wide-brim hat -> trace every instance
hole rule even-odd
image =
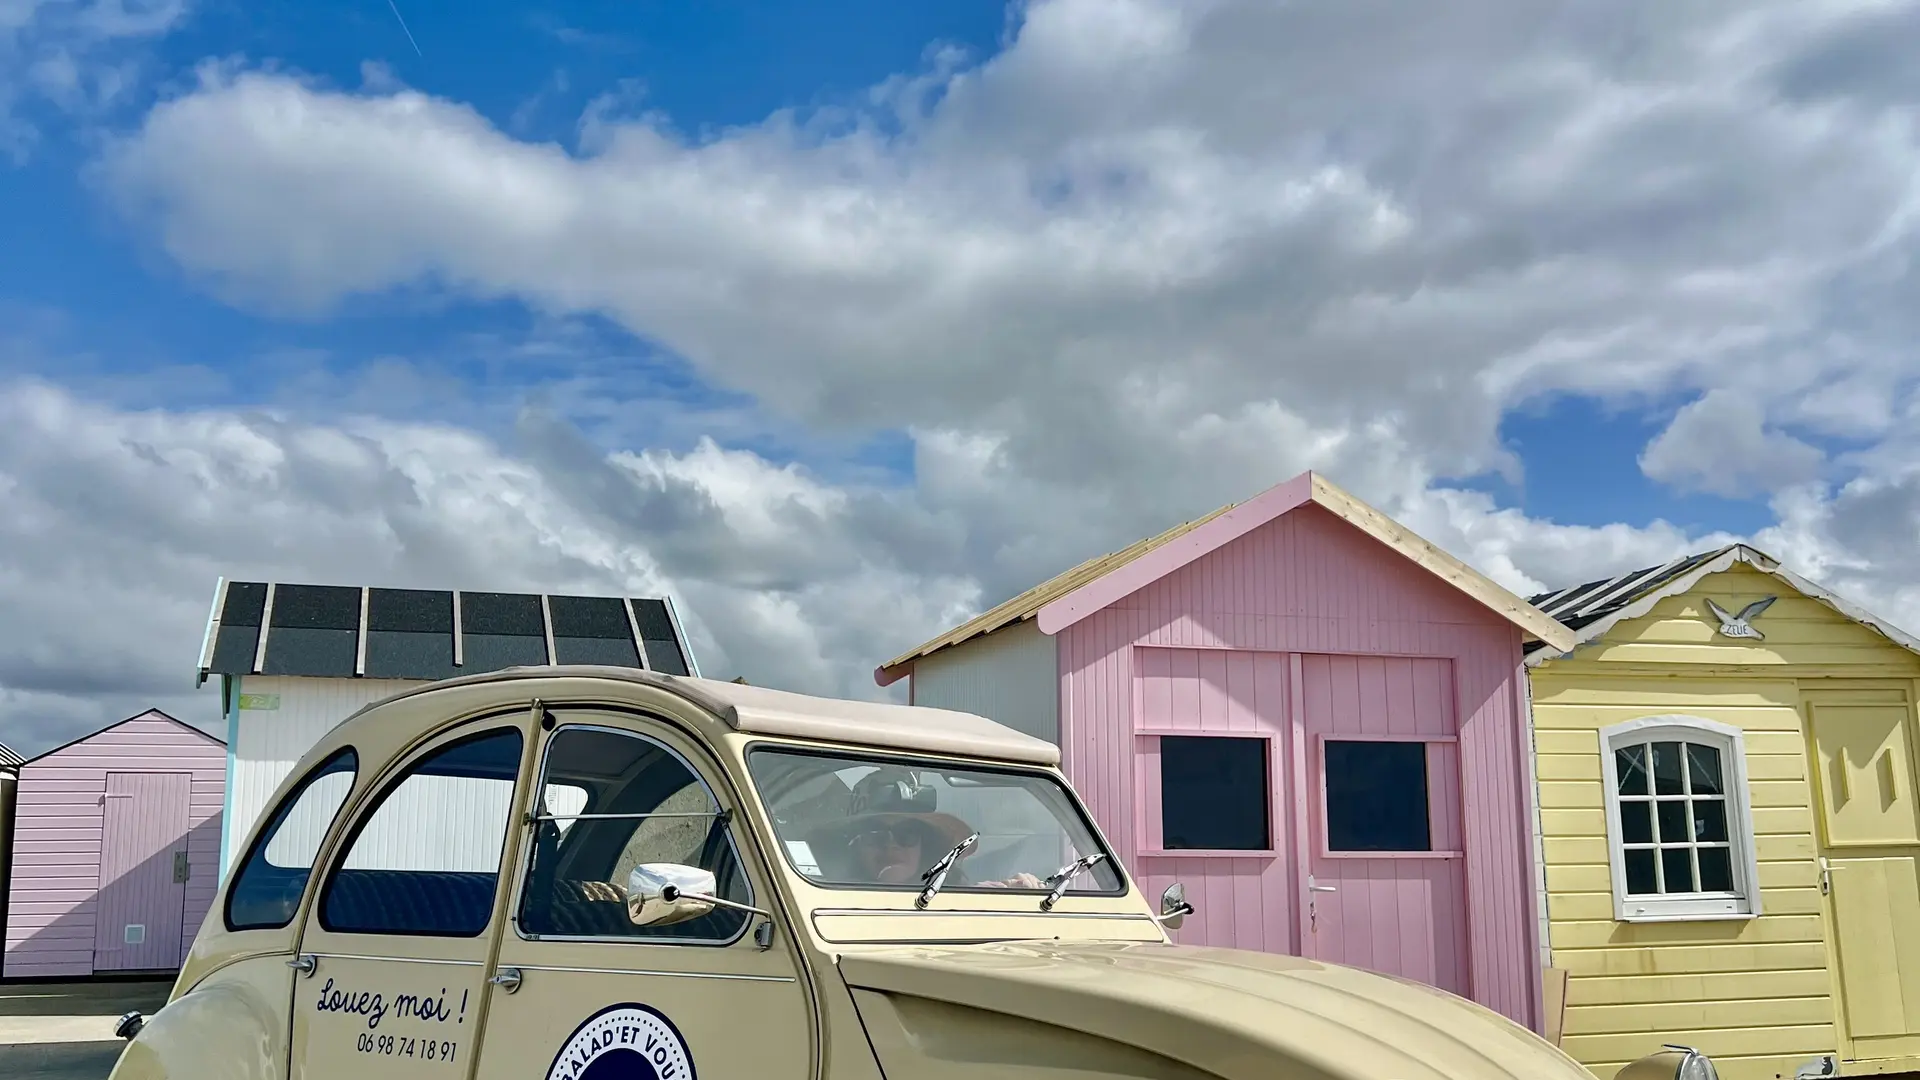
[[[811,832],[813,842],[837,841],[845,844],[859,832],[906,823],[918,825],[933,842],[929,857],[954,847],[974,831],[965,822],[950,814],[939,812],[881,811],[834,819],[815,827]]]

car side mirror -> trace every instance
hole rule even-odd
[[[1161,900],[1161,912],[1155,919],[1162,925],[1170,929],[1178,929],[1183,923],[1186,916],[1195,912],[1194,907],[1186,901],[1183,883],[1175,882],[1164,891]]]
[[[629,875],[627,887],[627,907],[630,920],[637,926],[667,926],[691,920],[710,913],[715,907],[713,895],[718,888],[713,872],[678,864],[653,863],[637,865]]]
[[[1717,1071],[1707,1056],[1690,1047],[1668,1044],[1657,1052],[1643,1057],[1624,1066],[1615,1075],[1615,1080],[1718,1080]]]
[[[724,908],[760,916],[771,924],[771,914],[766,910],[718,898],[716,876],[710,871],[680,864],[650,863],[636,866],[629,876],[627,887],[627,907],[630,920],[637,926],[666,926],[691,920],[710,913],[716,908]]]

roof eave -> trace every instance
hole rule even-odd
[[[1872,630],[1896,645],[1920,656],[1920,639],[1814,582],[1787,569],[1772,555],[1746,544],[1731,544],[1711,559],[1634,599],[1631,603],[1575,630],[1576,640],[1570,647],[1538,650],[1525,658],[1529,667],[1569,657],[1581,648],[1593,645],[1616,624],[1646,615],[1660,600],[1691,592],[1704,577],[1730,569],[1734,564],[1744,564],[1777,579],[1807,597],[1821,603],[1845,617]]]

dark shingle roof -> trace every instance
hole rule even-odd
[[[1666,563],[1634,570],[1618,576],[1583,583],[1529,597],[1529,602],[1568,627],[1576,630],[1607,616],[1729,550],[1729,546],[1678,558]]]
[[[198,677],[251,674],[431,680],[525,665],[592,664],[640,668],[673,675],[699,674],[670,599],[430,590],[220,580],[199,659]]]

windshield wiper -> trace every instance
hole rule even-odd
[[[1095,853],[1080,858],[1061,868],[1042,883],[1052,887],[1041,903],[1041,911],[1049,911],[1062,898],[1070,882],[1093,865],[1106,857],[1106,853]]]
[[[922,880],[927,883],[916,899],[916,907],[924,909],[943,886],[948,874],[957,860],[978,842],[980,835],[976,832],[969,835],[956,845],[922,875]]]

